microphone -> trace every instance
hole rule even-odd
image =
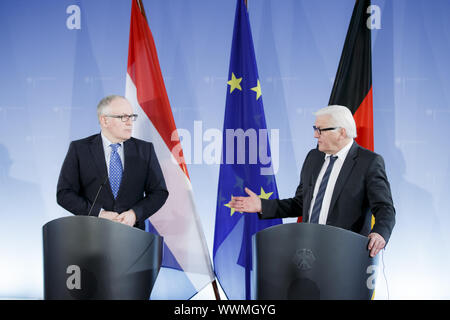
[[[95,198],[91,207],[87,216],[90,216],[92,210],[96,202],[100,192],[103,187],[106,183],[108,178],[108,176],[106,176],[103,182],[100,186],[98,190]]]

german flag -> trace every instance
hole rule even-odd
[[[341,105],[346,106],[351,110],[356,122],[358,136],[355,141],[360,145],[370,150],[374,151],[373,122],[373,101],[372,86],[371,43],[371,33],[369,17],[371,4],[370,0],[356,0],[349,27],[347,33],[334,84],[329,101],[329,105]]]
[[[369,15],[371,12],[370,8],[371,4],[371,0],[356,0],[349,27],[347,33],[342,53],[329,102],[329,105],[340,105],[347,106],[351,111],[355,119],[357,130],[357,138],[355,139],[358,144],[374,152],[373,117],[372,67],[371,44],[371,33]],[[372,228],[375,222],[374,216],[372,216]],[[374,299],[375,291],[373,291],[372,300]]]

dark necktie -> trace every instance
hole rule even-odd
[[[323,177],[317,194],[316,197],[313,209],[311,214],[310,223],[318,223],[323,200],[328,181],[335,161],[338,157],[336,156],[330,156],[330,160],[327,168]]]
[[[110,158],[109,175],[110,184],[115,199],[117,196],[119,189],[122,177],[123,166],[119,155],[117,151],[120,146],[120,144],[112,144],[109,146],[113,149],[112,150]]]

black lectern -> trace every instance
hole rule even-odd
[[[374,258],[369,257],[368,244],[368,238],[347,230],[325,225],[305,223],[290,223],[272,227],[256,233],[253,238],[253,260],[252,299],[259,299],[292,300],[299,299],[355,299],[360,300],[371,299],[374,290],[378,259],[378,255]]]
[[[104,219],[85,216],[72,216],[53,220],[43,226],[44,282],[44,299],[148,299],[161,266],[162,252],[162,237]]]

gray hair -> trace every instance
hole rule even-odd
[[[347,107],[338,105],[331,105],[320,109],[313,114],[317,117],[318,116],[328,115],[331,117],[333,125],[334,126],[345,128],[346,132],[348,138],[356,138],[357,134],[355,121],[351,112]]]
[[[109,95],[100,100],[100,101],[97,106],[97,113],[98,117],[99,117],[107,112],[104,110],[107,109],[107,108],[111,103],[113,101],[120,98],[122,99],[126,99],[125,97],[118,95],[112,94],[114,95]]]

